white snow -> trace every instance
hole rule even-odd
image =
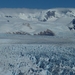
[[[68,25],[73,19],[75,15],[75,9],[67,8],[56,9],[58,8],[54,9],[41,10],[31,9],[0,9],[0,33],[6,33],[21,32],[25,32],[30,34],[33,35],[37,33],[37,34],[42,31],[44,31],[48,29],[52,30],[55,34],[57,36],[66,36],[70,37],[68,36],[73,36],[75,32],[71,31],[68,29]],[[49,10],[52,14],[52,10],[53,11],[56,13],[52,15],[51,13],[51,16],[48,16],[48,19],[46,19],[47,14],[47,13]],[[47,20],[44,22],[42,21],[45,19]]]

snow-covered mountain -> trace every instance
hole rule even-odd
[[[44,33],[45,30],[47,33],[48,35],[48,33],[51,34],[50,31],[55,35],[58,36],[72,36],[72,35],[74,36],[75,31],[73,30],[70,31],[68,27],[71,25],[72,27],[72,22],[70,25],[69,23],[74,19],[75,15],[75,9],[73,8],[74,9],[70,8],[64,8],[48,9],[44,10],[40,9],[41,10],[33,9],[23,9],[25,8],[21,9],[8,9],[4,8],[6,9],[0,9],[0,33],[9,33],[20,34],[24,34],[33,35],[40,34],[40,32]],[[47,30],[48,28],[49,32],[47,32]]]

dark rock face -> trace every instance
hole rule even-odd
[[[48,20],[44,19],[43,18],[43,22],[46,22]]]
[[[49,11],[45,14],[48,14],[44,17],[46,17],[47,20],[48,18],[54,16],[55,18],[55,11]]]
[[[75,24],[75,19],[73,19],[72,24]]]
[[[55,17],[55,11],[47,11],[47,12],[44,19],[40,21],[45,22],[50,18],[53,17]]]
[[[13,17],[9,15],[7,15],[4,17],[11,18]]]
[[[42,35],[53,36],[55,35],[51,30],[47,29],[46,31],[38,33],[38,35]]]
[[[7,34],[14,34],[25,35],[31,35],[29,33],[25,32],[21,32],[23,31],[19,32],[15,32],[11,33],[10,32]]]
[[[74,29],[72,27],[68,27],[70,31],[71,30]]]
[[[74,29],[75,31],[75,19],[73,19],[71,23],[72,23],[73,26],[72,27],[68,27],[70,31],[71,30]]]

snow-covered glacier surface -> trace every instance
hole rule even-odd
[[[60,43],[62,44],[0,44],[0,75],[75,75],[75,45],[73,44],[68,44],[70,43],[64,44]]]

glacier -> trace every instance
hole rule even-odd
[[[75,17],[75,8],[64,8],[46,9],[45,10],[39,9],[40,10],[35,9],[17,8],[3,8],[1,9],[0,10],[0,75],[75,75],[75,31],[74,29],[70,30],[69,27],[73,27],[72,21]],[[49,35],[43,35],[44,33],[47,34],[50,32],[51,34],[54,33],[54,35],[53,36]]]
[[[75,48],[74,44],[1,44],[0,47],[0,74],[3,75],[75,75]]]

